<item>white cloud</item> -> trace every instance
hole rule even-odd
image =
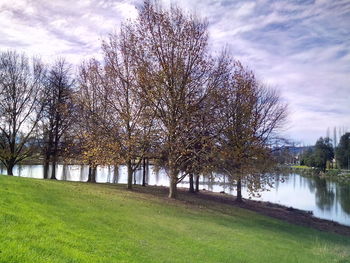
[[[256,71],[258,77],[282,91],[283,98],[289,102],[291,110],[288,134],[298,140],[311,144],[319,137],[325,135],[327,127],[340,126],[350,126],[350,38],[350,4],[348,0],[328,1],[280,1],[264,0],[252,1],[196,0],[192,1],[180,0],[163,0],[165,4],[175,3],[186,10],[207,18],[210,24],[211,47],[215,50],[219,50],[226,45],[235,57]],[[50,1],[40,0],[16,0],[12,1],[0,0],[0,50],[14,48],[33,54],[40,54],[47,61],[63,55],[73,63],[78,64],[82,59],[93,56],[100,56],[100,41],[109,33],[117,29],[122,21],[135,18],[137,14],[136,6],[143,4],[141,0],[128,1],[88,0],[71,1],[63,0]]]

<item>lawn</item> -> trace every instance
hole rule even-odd
[[[127,191],[124,185],[95,184],[42,180],[4,176],[0,176],[0,262],[12,263],[39,262],[210,262],[294,262],[350,262],[350,238],[289,224],[285,222],[263,216],[250,211],[223,204],[210,205],[204,201],[194,204],[182,200],[174,201],[161,196]]]

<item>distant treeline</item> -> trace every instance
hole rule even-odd
[[[327,137],[318,139],[314,147],[310,147],[301,155],[300,162],[301,165],[306,165],[312,167],[316,167],[321,169],[324,171],[328,168],[333,168],[350,169],[350,133],[347,132],[341,136],[338,145],[334,146],[334,144],[331,139]]]

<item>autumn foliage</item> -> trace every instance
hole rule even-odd
[[[262,178],[258,172],[270,164],[271,146],[286,118],[286,105],[282,103],[277,91],[267,87],[257,80],[253,72],[236,60],[226,51],[214,56],[209,47],[208,22],[188,13],[173,5],[168,10],[147,0],[139,11],[138,18],[123,24],[119,32],[111,34],[102,44],[102,61],[95,58],[87,60],[80,65],[75,81],[71,77],[69,67],[64,61],[59,62],[46,72],[38,63],[30,68],[27,60],[17,54],[3,53],[0,57],[0,73],[7,75],[13,67],[25,73],[23,81],[16,82],[13,91],[19,90],[26,96],[33,107],[20,110],[29,114],[25,120],[32,125],[28,133],[18,133],[21,122],[11,122],[14,113],[8,110],[14,98],[4,96],[12,91],[4,78],[0,78],[1,111],[7,114],[1,116],[0,159],[9,168],[29,154],[29,140],[39,126],[45,131],[39,136],[44,136],[54,153],[46,151],[46,163],[59,161],[88,164],[91,170],[89,181],[94,182],[97,165],[126,165],[128,172],[128,188],[132,189],[132,178],[136,170],[147,159],[151,159],[153,164],[166,170],[170,180],[169,198],[177,197],[177,184],[185,178],[207,174],[217,171],[225,172],[232,183],[237,185],[239,200],[242,180],[249,181],[252,190],[258,188]],[[53,94],[61,89],[60,101],[50,107],[43,102],[49,98],[45,93],[45,88]],[[50,81],[50,71],[52,79],[54,73],[60,73],[54,81],[45,86],[45,79]],[[46,108],[46,116],[41,127],[38,123]],[[18,143],[15,138],[25,138]]]

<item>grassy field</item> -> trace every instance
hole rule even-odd
[[[196,205],[183,201],[175,201],[154,195],[126,191],[123,185],[92,184],[42,180],[0,176],[0,262],[12,263],[63,262],[237,262],[266,262],[270,263],[293,262],[350,262],[350,238],[339,236],[289,224],[275,219],[268,218],[246,210],[222,204],[211,207],[204,201]]]

